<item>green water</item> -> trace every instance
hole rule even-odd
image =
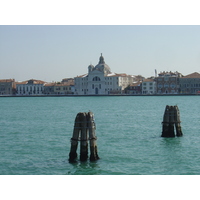
[[[1,155],[0,160],[0,174],[13,175],[66,175],[70,174],[89,175],[116,175],[120,174],[127,175],[176,174],[174,175],[185,174],[200,174],[200,114],[200,96],[149,96],[151,97],[134,96],[126,97],[120,96],[118,97],[24,97],[0,98],[0,151]],[[78,112],[88,112],[90,109],[95,115],[98,154],[101,159],[95,162],[86,161],[82,163],[79,161],[72,164],[68,162],[70,147],[70,138],[72,137],[74,122],[76,116]],[[161,123],[166,105],[178,105],[180,112],[183,137],[167,138],[161,138],[162,127]]]

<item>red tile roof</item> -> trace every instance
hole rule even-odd
[[[14,82],[16,80],[12,79],[1,79],[0,82]]]
[[[194,73],[187,75],[181,78],[200,78],[200,74],[198,72],[194,72]]]
[[[16,82],[16,84],[20,85],[18,84],[27,84],[29,82],[27,81],[31,81],[32,80],[34,85],[35,84],[42,84],[46,83],[46,82],[39,80],[31,79],[31,80],[24,81],[20,82]]]

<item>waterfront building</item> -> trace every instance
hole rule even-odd
[[[0,95],[11,95],[15,94],[15,90],[16,86],[15,83],[15,79],[1,79],[0,82]]]
[[[138,95],[142,93],[142,81],[138,81],[138,82],[133,83],[128,86],[125,90],[125,93],[131,95]]]
[[[179,79],[180,89],[180,93],[183,94],[200,94],[200,74],[198,72],[194,72],[194,73],[184,76]]]
[[[78,95],[93,95],[122,94],[127,86],[133,83],[133,76],[129,75],[123,73],[123,74],[112,73],[110,67],[105,63],[104,58],[101,53],[101,55],[99,59],[99,63],[94,67],[93,65],[89,65],[88,68],[88,73],[74,78],[75,82],[75,94]]]
[[[50,83],[45,83],[44,86],[44,94],[47,95],[54,95],[54,86],[57,84],[54,82]]]
[[[44,86],[45,82],[44,81],[31,79],[32,80],[28,80],[23,82],[16,82],[16,94],[19,95],[43,95],[44,93]]]
[[[142,94],[156,94],[156,88],[157,90],[156,86],[156,83],[154,79],[150,78],[143,80],[142,85]]]
[[[71,83],[58,83],[54,85],[54,94],[57,95],[66,95],[73,94],[73,88],[72,90],[73,86]]]
[[[164,71],[157,75],[159,76],[155,78],[155,79],[157,87],[157,94],[178,94],[179,92],[179,78],[182,77],[182,74],[178,72],[166,72]]]
[[[64,83],[70,84],[69,83],[72,85],[74,85],[74,78],[65,78],[63,79],[62,79],[61,83],[65,84]]]
[[[68,82],[66,82],[62,83],[64,82],[59,83],[61,82],[55,83],[46,83],[44,86],[44,94],[47,95],[65,95],[74,94],[74,83],[70,81]]]

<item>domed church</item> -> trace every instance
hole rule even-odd
[[[120,74],[112,73],[110,67],[105,63],[104,58],[101,53],[101,55],[99,59],[99,63],[94,67],[91,63],[88,67],[88,72],[87,74],[75,77],[75,94],[78,95],[101,95],[118,94],[122,94],[124,89],[129,85],[133,83],[133,76],[128,75],[124,74]]]

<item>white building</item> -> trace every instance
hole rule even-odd
[[[75,77],[74,79],[75,81],[75,94],[78,95],[95,95],[116,94],[122,94],[125,88],[133,82],[133,76],[122,74],[111,73],[110,67],[105,63],[104,58],[101,53],[101,55],[99,59],[99,63],[94,67],[93,65],[89,65],[88,68],[88,73],[84,75]]]
[[[143,79],[142,86],[142,94],[156,94],[156,82],[152,79],[145,79],[144,81]]]
[[[43,95],[44,93],[44,84],[45,82],[43,81],[31,79],[31,80],[26,81],[22,82],[17,82],[16,85],[16,94],[19,95]]]

